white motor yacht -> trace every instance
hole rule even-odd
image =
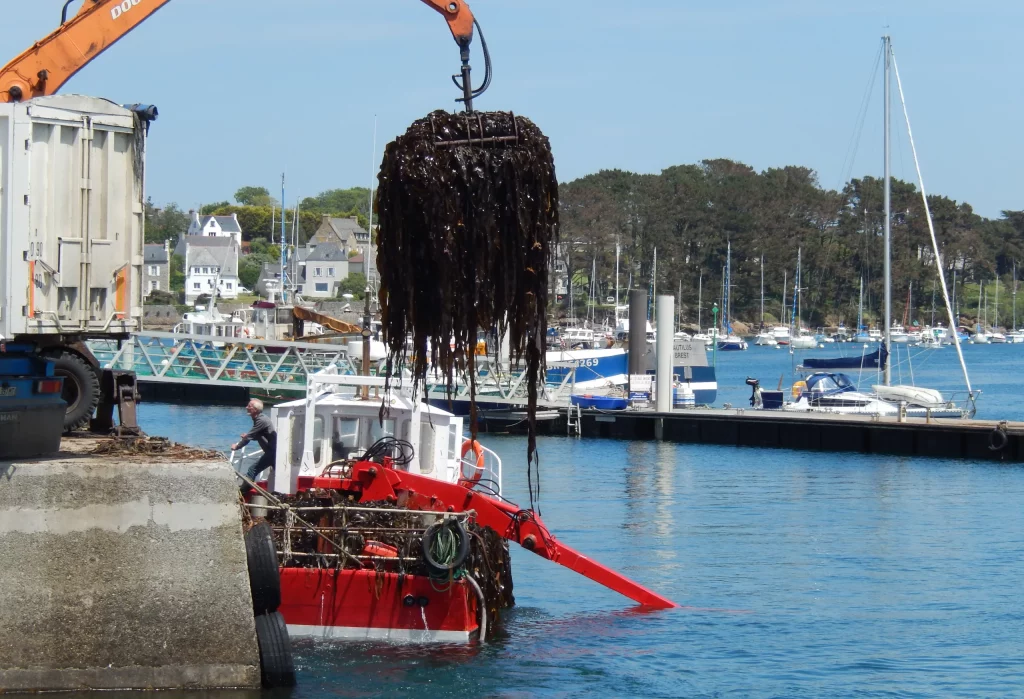
[[[786,326],[777,326],[771,329],[771,333],[773,337],[778,345],[789,345],[791,340],[791,336],[789,328]]]
[[[794,349],[814,349],[818,347],[818,341],[814,335],[803,329],[801,329],[797,335],[791,338],[791,347]]]

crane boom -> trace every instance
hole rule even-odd
[[[72,19],[66,20],[67,7],[75,0],[67,0],[64,7],[65,15],[59,28],[27,49],[0,70],[0,102],[15,102],[56,93],[65,83],[90,62],[171,1],[169,0],[86,0]],[[465,0],[420,0],[444,16],[455,39],[465,52],[473,38],[474,17]]]

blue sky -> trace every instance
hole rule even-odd
[[[861,0],[851,3],[822,0],[470,0],[489,43],[495,65],[494,87],[477,103],[480,109],[510,109],[533,119],[551,138],[561,181],[569,180],[607,167],[654,173],[668,166],[719,157],[741,160],[759,169],[794,164],[817,169],[823,186],[836,187],[847,177],[881,173],[881,88],[878,80],[853,166],[846,159],[882,33],[892,34],[928,190],[972,203],[983,216],[1024,207],[1019,164],[1023,156],[1024,66],[1019,30],[1024,20],[1024,3],[1014,0]],[[458,67],[458,51],[441,17],[415,0],[175,0],[77,75],[63,90],[158,105],[162,114],[150,138],[149,193],[158,204],[175,201],[185,208],[231,197],[240,185],[263,185],[276,192],[282,171],[289,173],[288,201],[329,188],[367,185],[371,177],[374,119],[378,115],[377,164],[385,142],[434,108],[454,108],[455,89],[449,77]],[[6,1],[0,55],[9,59],[56,27],[61,0]],[[904,129],[894,129],[894,175],[913,180],[913,165]],[[483,61],[478,52],[473,65],[482,73]]]

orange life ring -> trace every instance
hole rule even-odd
[[[485,459],[483,447],[477,440],[465,440],[462,447],[461,453],[460,484],[472,489],[480,481],[485,468]],[[465,468],[467,464],[466,457],[470,450],[474,451],[476,464],[469,464],[473,470],[467,477],[465,472]]]

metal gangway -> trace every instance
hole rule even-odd
[[[134,371],[141,382],[245,387],[269,392],[294,391],[304,395],[309,375],[330,367],[340,374],[357,374],[356,367],[349,358],[346,346],[339,344],[241,338],[237,339],[214,336],[145,331],[131,335],[130,339],[120,342],[104,340],[90,342],[89,347],[104,369]]]
[[[528,401],[527,373],[524,369],[505,366],[489,357],[477,356],[476,361],[476,402],[496,405],[525,406]],[[540,408],[557,409],[567,408],[570,404],[570,398],[576,391],[576,367],[570,362],[561,362],[556,365],[570,370],[556,380],[543,382],[539,387],[537,404]],[[442,401],[469,401],[471,392],[471,385],[464,377],[455,383],[450,394],[444,378],[434,377],[427,380],[428,399]]]

